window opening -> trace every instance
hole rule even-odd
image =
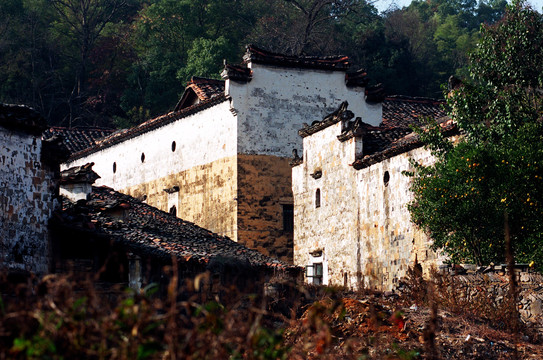
[[[145,160],[145,155],[143,152],[141,155],[141,162],[143,163]]]
[[[117,169],[117,166],[115,161],[113,164],[113,173],[116,173]]]
[[[390,179],[390,175],[388,171],[386,171],[383,178],[384,184],[385,186],[389,186],[388,185]]]
[[[321,194],[320,189],[318,189],[316,190],[315,199],[315,207],[318,208],[321,206]]]
[[[174,141],[172,141],[171,146],[171,150],[173,153],[176,149],[176,142]]]
[[[177,210],[175,205],[174,205],[170,208],[169,213],[172,215],[177,216]]]
[[[294,224],[294,216],[293,205],[291,204],[284,204],[282,205],[283,209],[283,231],[288,232],[293,232]]]
[[[306,266],[306,277],[308,278],[308,282],[312,284],[318,285],[322,285],[323,281],[323,264],[321,263],[314,263],[311,265]]]

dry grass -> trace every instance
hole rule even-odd
[[[491,305],[487,310],[481,300],[462,298],[461,294],[442,289],[453,289],[439,278],[432,279],[433,289],[427,282],[415,277],[407,279],[404,296],[386,296],[368,291],[352,292],[337,288],[298,287],[294,284],[287,284],[270,299],[258,294],[239,294],[236,289],[224,289],[225,301],[198,302],[196,296],[179,302],[181,289],[171,285],[166,296],[153,295],[152,289],[139,293],[118,288],[103,290],[91,279],[77,279],[73,276],[51,275],[41,279],[33,278],[17,286],[7,277],[0,278],[0,359],[386,359],[530,359],[543,358],[543,348],[534,334],[525,329],[514,335],[501,325],[507,314],[498,314],[505,309]]]

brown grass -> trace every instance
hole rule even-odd
[[[284,283],[271,299],[259,294],[241,294],[235,288],[223,289],[227,297],[221,302],[215,300],[199,302],[196,295],[180,302],[180,294],[184,289],[172,285],[177,282],[173,273],[172,284],[164,297],[150,289],[137,293],[117,287],[103,288],[92,279],[81,279],[68,275],[50,275],[41,279],[31,278],[21,284],[15,284],[4,276],[0,278],[0,359],[478,359],[543,358],[543,349],[533,334],[522,330],[515,336],[499,325],[506,318],[505,309],[484,303],[484,298],[465,297],[461,291],[453,295],[456,284],[452,278],[435,276],[428,282],[412,275],[404,285],[406,293],[401,296],[387,296],[369,291],[351,292],[341,288],[325,288]]]

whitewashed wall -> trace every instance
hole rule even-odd
[[[50,249],[47,225],[55,205],[53,197],[55,188],[54,173],[43,165],[41,161],[42,143],[38,137],[8,130],[0,127],[0,201],[0,267],[25,270],[40,274],[48,273],[50,261]]]
[[[410,190],[412,179],[401,172],[412,170],[411,160],[427,165],[434,161],[429,151],[421,147],[382,161],[367,168],[356,171],[357,197],[359,204],[359,219],[361,239],[361,247],[360,266],[366,276],[364,285],[385,289],[390,289],[397,285],[399,280],[406,275],[409,266],[413,266],[415,259],[422,265],[426,273],[432,265],[440,265],[435,253],[429,248],[430,240],[416,225],[411,222],[407,204],[414,198]],[[389,181],[385,184],[385,175],[388,171]]]
[[[249,64],[253,71],[252,80],[245,85],[227,80],[226,91],[232,98],[232,105],[238,115],[239,120],[238,135],[238,152],[246,154],[261,154],[290,157],[293,148],[301,149],[302,141],[296,132],[303,127],[303,123],[311,124],[314,120],[319,120],[336,109],[344,101],[349,101],[349,109],[368,123],[378,125],[382,118],[382,104],[370,105],[364,101],[364,87],[347,87],[345,83],[345,72],[307,69],[297,69],[257,64]]]
[[[304,266],[314,263],[313,253],[321,251],[326,260],[325,273],[323,279],[325,284],[344,285],[345,279],[348,286],[356,287],[356,266],[360,248],[357,231],[358,207],[356,196],[355,170],[349,165],[354,161],[355,145],[354,138],[342,143],[336,138],[341,132],[341,121],[303,139],[304,153],[304,163],[293,168],[294,220],[294,261],[296,265]],[[321,202],[319,208],[315,205],[316,189],[320,189]],[[311,175],[318,170],[322,170],[322,176],[315,180]]]
[[[119,190],[149,182],[227,157],[236,155],[237,131],[236,118],[230,111],[230,101],[226,101],[156,129],[71,162],[63,164],[62,169],[85,164],[89,162],[95,162],[93,169],[101,178],[96,181],[95,186],[106,185]],[[176,149],[172,152],[172,144],[175,140]],[[115,163],[117,172],[113,173],[113,163]],[[141,161],[141,154],[145,154],[145,161]]]
[[[292,169],[295,223],[294,236],[294,261],[296,265],[305,266],[314,262],[311,253],[322,250],[327,260],[327,273],[325,277],[331,285],[346,285],[352,288],[370,287],[385,290],[392,289],[406,273],[408,267],[413,265],[416,258],[426,272],[433,265],[439,265],[441,261],[429,247],[429,241],[426,235],[411,222],[407,206],[413,197],[409,190],[411,179],[401,173],[411,169],[410,159],[427,164],[433,161],[429,151],[419,148],[383,161],[361,170],[356,170],[350,166],[355,160],[356,142],[354,138],[342,143],[337,138],[341,131],[341,122],[303,138],[303,163]],[[321,191],[321,208],[315,208],[315,192],[318,187]],[[318,168],[322,168],[322,177],[314,180],[311,175]],[[385,186],[386,171],[389,179]]]

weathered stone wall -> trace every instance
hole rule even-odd
[[[238,153],[247,154],[263,154],[286,157],[290,157],[293,148],[301,149],[302,142],[297,132],[306,123],[310,124],[335,110],[345,100],[349,102],[351,109],[367,123],[378,125],[382,118],[382,104],[371,105],[365,102],[364,87],[347,87],[345,83],[345,72],[308,69],[298,69],[258,64],[249,64],[253,73],[251,81],[242,84],[227,80],[226,91],[232,98],[232,105],[239,117],[238,138]]]
[[[220,159],[204,165],[200,165],[159,179],[123,189],[121,191],[138,199],[145,198],[147,203],[162,210],[167,212],[175,205],[177,216],[221,235],[225,235],[237,242],[238,237],[237,228],[237,160],[235,156]],[[174,187],[178,187],[178,191],[172,190]],[[164,189],[170,189],[168,194]]]
[[[1,243],[0,256],[0,266],[9,268],[29,271],[40,274],[48,272],[50,264],[50,248],[47,225],[54,209],[55,202],[53,198],[55,190],[54,171],[44,166],[41,160],[42,144],[39,137],[5,129],[0,126],[0,185],[1,189],[0,194],[0,239]]]
[[[439,292],[470,302],[481,302],[485,304],[488,315],[499,315],[500,308],[507,309],[504,303],[509,297],[509,277],[504,264],[485,268],[472,266],[473,270],[464,271],[460,273],[450,267],[440,267],[444,275],[441,279],[443,288]],[[532,272],[525,268],[515,268],[518,291],[517,307],[522,321],[543,331],[543,274]]]
[[[303,139],[303,163],[293,168],[293,187],[295,211],[294,258],[296,265],[305,266],[315,262],[314,255],[323,256],[324,284],[344,285],[354,288],[368,287],[386,290],[394,288],[416,258],[427,274],[432,265],[438,265],[440,261],[434,252],[430,250],[427,236],[411,223],[407,205],[413,199],[409,189],[411,179],[401,173],[411,169],[410,159],[427,164],[432,160],[429,151],[419,148],[383,161],[358,171],[351,166],[355,159],[355,152],[361,148],[355,137],[341,143],[336,137],[341,134],[341,121]],[[321,203],[319,208],[315,205],[317,188],[320,190]],[[315,178],[316,171],[322,171],[322,176]]]
[[[283,206],[292,204],[291,169],[288,158],[263,155],[238,155],[238,194],[237,198],[238,206],[238,241],[248,247],[287,262],[292,262],[293,236],[293,231],[283,231]]]
[[[362,275],[359,260],[361,247],[358,220],[358,205],[355,178],[355,171],[350,165],[355,159],[355,138],[344,142],[338,141],[337,137],[341,132],[341,122],[303,139],[303,163],[292,169],[293,183],[295,228],[294,237],[294,264],[304,266],[323,261],[323,284],[345,285],[357,288]],[[320,206],[316,207],[316,195],[318,189],[320,193]]]
[[[421,147],[393,157],[356,172],[357,196],[360,208],[359,216],[361,243],[362,243],[360,260],[365,278],[365,285],[373,288],[384,289],[391,289],[398,285],[399,279],[405,276],[408,267],[413,264],[416,258],[427,275],[431,266],[439,264],[437,256],[429,247],[430,243],[427,236],[411,222],[407,204],[413,199],[410,190],[411,178],[401,172],[411,170],[410,159],[423,164],[428,164],[433,161],[429,151]]]

